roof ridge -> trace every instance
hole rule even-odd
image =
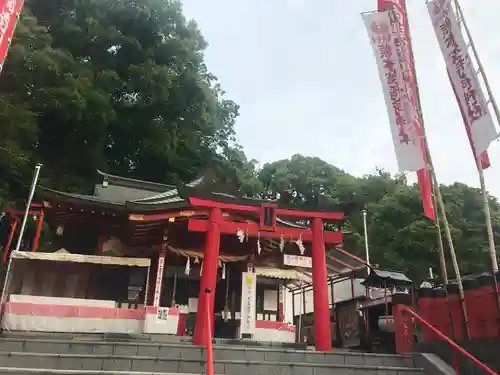
[[[175,188],[175,185],[172,185],[154,182],[137,179],[126,177],[119,176],[103,172],[97,169],[97,173],[102,176],[109,181],[120,182],[143,185],[153,187],[157,189],[163,189],[167,190]]]

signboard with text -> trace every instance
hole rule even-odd
[[[312,259],[311,257],[296,255],[284,254],[284,265],[298,267],[308,268],[312,268]]]
[[[250,338],[255,334],[256,320],[256,285],[257,277],[255,273],[243,272],[242,275],[242,284],[241,307],[240,336],[240,338]]]

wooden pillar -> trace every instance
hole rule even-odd
[[[2,259],[3,262],[6,262],[9,256],[9,252],[15,232],[17,226],[20,220],[16,217],[14,217],[14,221],[10,224],[10,230],[7,242],[5,245],[3,252]]]
[[[200,283],[200,290],[198,298],[198,305],[195,324],[195,331],[193,337],[193,345],[202,345],[206,344],[208,336],[212,334],[207,331],[205,321],[207,316],[213,317],[211,326],[213,331],[214,324],[213,315],[213,308],[217,277],[218,263],[220,240],[220,224],[222,220],[222,212],[220,208],[212,208],[209,215],[208,231],[207,231],[202,272]],[[207,315],[206,307],[207,302],[206,298],[208,298],[209,311]],[[211,293],[204,293],[207,288],[211,290]]]
[[[319,218],[313,218],[312,225],[312,267],[313,289],[314,313],[315,350],[326,352],[332,350],[330,322],[327,279],[326,257],[325,250],[323,221]]]
[[[40,213],[40,214],[37,215],[37,226],[35,235],[32,247],[32,252],[36,252],[39,246],[39,243],[43,228],[44,217],[44,213],[42,209]]]

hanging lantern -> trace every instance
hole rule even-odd
[[[296,244],[299,250],[301,255],[304,255],[305,249],[305,247],[302,241],[302,234],[301,234],[298,240],[295,241]]]
[[[203,268],[203,260],[200,265],[200,274],[199,272],[200,278],[202,276]]]
[[[285,243],[283,234],[281,234],[280,237],[280,245],[279,243],[280,252],[283,252],[284,251],[284,247]]]
[[[193,263],[194,264],[199,264],[200,262],[199,258],[197,257],[195,257]]]
[[[224,281],[226,278],[226,264],[224,263],[222,263],[222,276],[221,276]]]
[[[258,233],[257,246],[257,252],[259,256],[261,253],[261,248],[260,237],[260,233]]]
[[[238,228],[236,232],[237,237],[241,244],[242,243],[243,243],[245,239],[245,233],[242,229]]]
[[[190,274],[190,259],[191,258],[187,257],[187,260],[185,268],[185,274],[188,275]]]

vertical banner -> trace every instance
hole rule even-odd
[[[400,43],[393,29],[394,25],[390,19],[394,19],[394,13],[390,11],[369,13],[363,15],[366,28],[368,32],[375,56],[383,91],[384,97],[388,110],[390,126],[398,164],[400,171],[417,171],[426,167],[422,155],[422,150],[421,146],[422,140],[417,131],[416,122],[418,115],[409,95],[409,91],[404,78],[405,68],[400,62],[401,52]]]
[[[423,127],[418,108],[420,107],[417,87],[416,83],[415,68],[410,37],[408,20],[405,0],[378,0],[378,12],[393,11],[394,17],[392,21],[394,36],[398,39],[397,43],[399,47],[398,55],[400,63],[402,67],[405,86],[405,90],[408,96],[408,99],[417,115],[414,121],[415,131],[420,138],[421,158],[423,163],[423,167],[417,171],[418,182],[420,190],[424,213],[430,220],[436,220],[434,205],[432,195],[431,179],[427,164],[427,149],[425,144],[426,140],[422,138],[423,134]]]
[[[21,12],[23,4],[23,0],[0,0],[0,71],[2,70],[7,54],[10,43],[13,36],[17,20]]]
[[[440,48],[446,64],[448,75],[460,109],[475,159],[480,158],[482,168],[489,168],[489,160],[486,153],[490,143],[496,139],[498,135],[475,69],[473,64],[463,35],[455,13],[449,0],[432,0],[427,3],[428,10]]]
[[[161,253],[158,259],[158,263],[156,279],[153,306],[155,307],[159,307],[161,295],[163,278],[165,259],[165,254]]]
[[[241,306],[240,334],[240,338],[252,338],[255,332],[256,318],[256,281],[257,277],[255,273],[249,272],[242,272],[242,283]]]

